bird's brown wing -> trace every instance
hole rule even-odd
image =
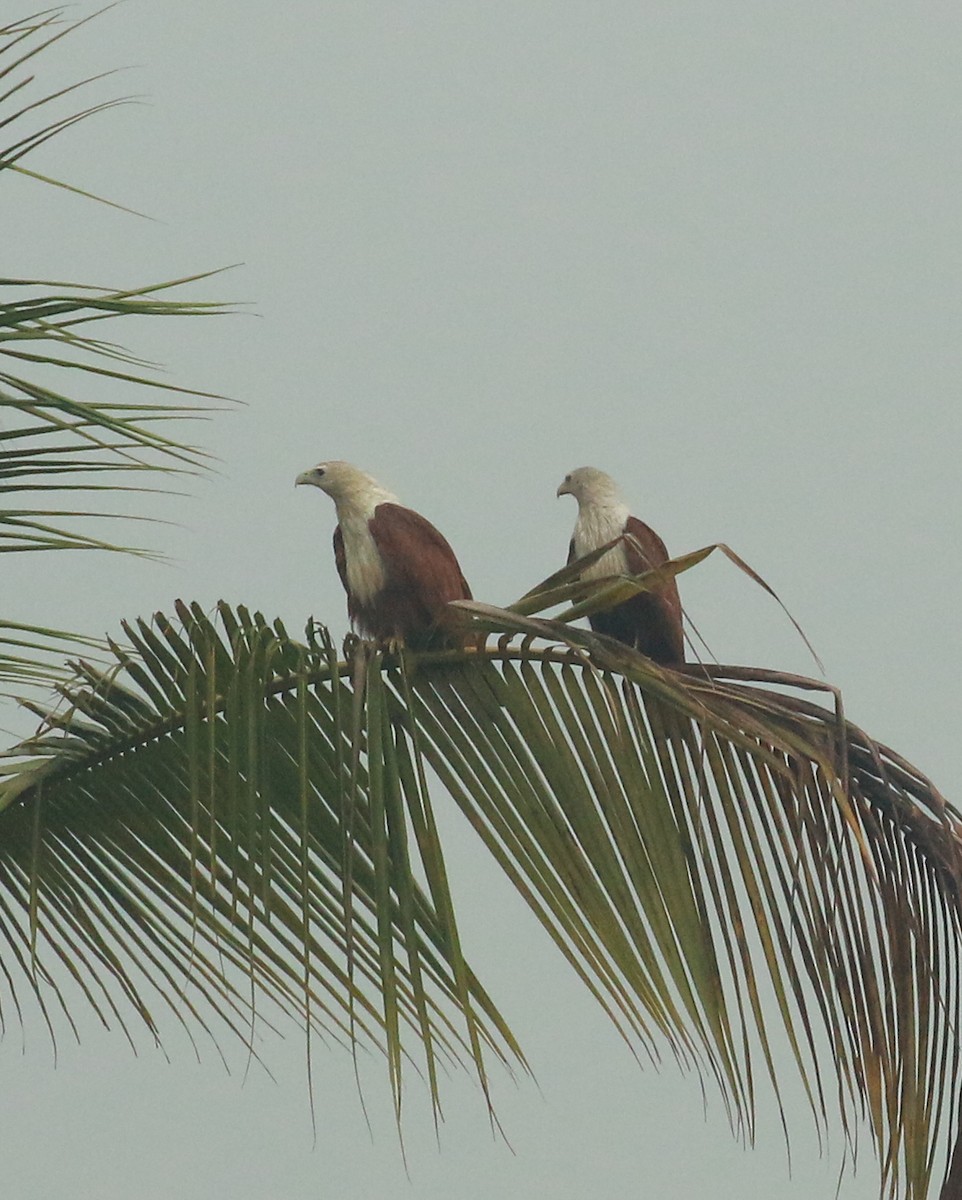
[[[384,562],[387,573],[392,580],[402,580],[410,587],[436,599],[436,603],[446,603],[451,600],[473,598],[449,543],[432,523],[415,511],[394,503],[379,504],[369,523],[369,528]]]
[[[634,541],[626,540],[625,545],[629,573],[638,574],[662,565],[669,557],[665,544],[658,534],[646,524],[634,516],[629,516],[626,522],[624,532],[631,535]]]
[[[409,641],[444,627],[448,601],[473,598],[454,552],[445,538],[428,520],[413,510],[394,503],[383,503],[376,508],[368,525],[385,567],[385,585],[377,601],[382,614],[379,624],[391,630],[379,636],[399,636]]]
[[[684,663],[684,640],[681,603],[676,581],[672,579],[651,593],[642,593],[611,612],[632,625],[629,636],[615,634],[655,660],[664,663]],[[666,546],[658,534],[638,518],[629,515],[624,532],[631,535],[625,542],[628,569],[631,574],[639,574],[663,565],[669,558]]]
[[[633,647],[659,663],[674,664],[684,663],[684,642],[681,604],[676,583],[673,579],[657,591],[641,593],[612,608],[593,613],[588,620],[593,629]],[[625,541],[627,570],[631,574],[640,574],[662,565],[669,557],[665,544],[655,531],[634,516],[628,516],[624,532],[632,535],[633,541]],[[568,564],[576,558],[573,538],[569,544]]]
[[[335,528],[333,536],[333,546],[336,569],[346,592],[348,589],[346,567],[346,557],[345,553],[343,536],[339,523]]]
[[[346,567],[346,556],[342,531],[339,523],[335,528],[333,536],[333,548],[336,568],[347,596],[347,605],[349,617],[354,624],[365,625],[365,616],[349,588]]]

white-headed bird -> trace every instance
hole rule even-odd
[[[323,462],[297,476],[295,484],[316,486],[330,496],[335,504],[338,522],[333,537],[335,563],[347,596],[348,614],[360,633],[385,642],[396,642],[422,648],[444,642],[454,623],[447,603],[472,597],[451,546],[433,524],[416,512],[400,504],[399,499],[358,468],[344,461]]]
[[[632,515],[614,480],[604,472],[592,467],[580,467],[566,475],[556,494],[572,494],[578,502],[579,510],[569,548],[568,563],[588,554],[623,534],[631,534],[583,571],[581,578],[588,579],[639,574],[660,566],[669,558],[664,542],[648,525]],[[588,618],[592,629],[625,643],[660,664],[677,665],[685,661],[681,603],[676,582],[673,578],[653,591],[640,593],[612,608],[594,613]]]

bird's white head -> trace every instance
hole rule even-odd
[[[596,468],[587,466],[578,468],[567,474],[557,490],[558,497],[567,494],[573,495],[580,507],[625,507],[625,502],[615,481],[606,473]]]
[[[370,518],[378,504],[386,502],[397,502],[397,497],[380,486],[373,478],[350,463],[338,459],[320,463],[296,476],[295,485],[309,485],[317,487],[329,495],[336,505],[339,515],[363,515]]]

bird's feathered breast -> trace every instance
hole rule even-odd
[[[334,544],[336,565],[346,591],[361,604],[367,604],[383,589],[386,579],[385,564],[371,530],[371,519],[365,514],[341,515],[334,537]]]
[[[590,553],[618,536],[625,530],[626,522],[630,519],[627,507],[612,505],[587,505],[579,509],[569,549],[569,562]],[[592,579],[628,573],[628,560],[624,544],[619,544],[600,559],[582,572],[582,579]]]

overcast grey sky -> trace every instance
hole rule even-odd
[[[148,223],[25,180],[4,178],[4,274],[128,286],[240,262],[204,294],[251,301],[249,315],[207,322],[149,323],[130,344],[168,365],[175,380],[245,401],[201,431],[221,474],[157,510],[180,524],[163,533],[170,564],[29,555],[5,572],[22,617],[99,633],[183,598],[248,604],[300,631],[311,613],[345,632],[344,602],[329,550],[334,511],[321,495],[292,488],[295,473],[325,457],[352,459],[444,529],[478,598],[506,603],[562,563],[575,507],[554,492],[566,470],[587,463],[607,469],[676,553],[725,540],[769,580],[807,630],[855,721],[917,763],[957,804],[962,798],[959,762],[960,426],[962,8],[939,3],[583,3],[129,0],[37,60],[51,88],[114,66],[134,66],[99,94],[138,93],[147,103],[114,111],[52,143],[31,165],[158,218]],[[405,1178],[378,1063],[365,1078],[375,1136],[369,1138],[344,1054],[317,1054],[318,1147],[313,1150],[299,1039],[268,1042],[263,1052],[277,1082],[235,1052],[229,1077],[209,1049],[198,1067],[184,1038],[171,1037],[172,1066],[145,1044],[135,1060],[120,1035],[87,1028],[80,1048],[63,1037],[56,1071],[39,1030],[0,1043],[0,1122],[6,1188],[16,1198],[324,1200],[645,1196],[803,1198],[834,1194],[841,1139],[820,1159],[800,1101],[791,1179],[774,1115],[763,1114],[760,1148],[747,1154],[732,1141],[714,1096],[704,1118],[698,1081],[639,1068],[459,822],[449,814],[446,829],[468,951],[519,1035],[541,1084],[499,1082],[495,1092],[513,1150],[492,1138],[476,1090],[453,1079],[438,1153],[424,1099],[411,1091]],[[712,560],[682,580],[683,601],[719,659],[814,673],[813,665],[779,609],[725,563]],[[842,1200],[874,1196],[876,1175],[866,1139],[859,1176],[843,1179]],[[31,10],[4,0],[5,18]]]

